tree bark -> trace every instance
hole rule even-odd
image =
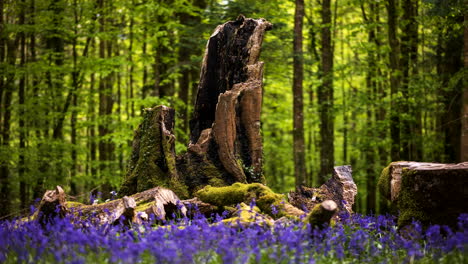
[[[149,109],[144,109],[143,121],[135,132],[132,149],[133,148],[129,163],[126,177],[119,191],[120,196],[130,195],[139,192],[158,186],[170,188],[180,196],[184,198],[188,196],[187,189],[176,168],[175,145],[175,136],[173,135],[175,112],[173,109],[164,106],[160,106]]]
[[[303,45],[303,32],[304,4],[304,0],[296,0],[294,23],[294,37],[293,44],[294,48],[293,57],[293,142],[295,181],[296,186],[306,185],[306,175],[305,152],[304,127],[303,95],[303,74],[304,70]]]
[[[465,74],[464,81],[463,97],[462,110],[462,124],[460,152],[461,152],[461,161],[463,162],[468,161],[468,78]],[[466,25],[464,28],[464,68],[465,72],[468,71],[468,28]],[[465,24],[468,23],[468,14],[465,14],[464,18]]]
[[[188,177],[186,181],[190,190],[209,184],[216,185],[227,185],[237,182],[263,182],[264,178],[262,174],[262,145],[260,129],[260,116],[262,100],[262,84],[263,62],[258,62],[264,32],[270,28],[271,24],[264,20],[247,19],[241,16],[235,21],[231,21],[217,27],[207,44],[207,48],[203,62],[197,96],[193,116],[190,122],[191,131],[188,152],[184,156],[179,158],[178,167],[183,175]]]
[[[322,48],[322,71],[323,69],[322,84],[318,90],[318,94],[320,118],[320,137],[321,141],[320,150],[320,162],[319,183],[324,183],[333,170],[334,162],[334,129],[333,98],[333,51],[331,35],[331,0],[322,0],[322,30],[321,34]]]
[[[390,124],[391,144],[391,148],[390,152],[392,160],[400,160],[400,120],[398,108],[399,100],[398,92],[400,83],[398,75],[400,50],[399,43],[397,36],[397,0],[389,0],[386,4],[388,20],[388,36],[391,52],[389,53],[390,69],[390,83],[391,103]]]

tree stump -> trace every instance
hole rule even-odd
[[[258,61],[265,31],[271,29],[271,24],[263,19],[247,19],[241,16],[235,21],[231,21],[217,27],[207,43],[193,116],[190,122],[190,140],[187,153],[176,158],[174,151],[174,136],[172,130],[174,126],[174,109],[162,106],[144,110],[143,121],[135,133],[133,144],[133,150],[126,177],[119,192],[121,196],[134,194],[158,186],[170,188],[178,195],[185,198],[191,193],[207,185],[218,186],[230,185],[236,182],[248,183],[253,182],[266,182],[262,173],[262,141],[260,129],[260,118],[261,114],[263,62]]]
[[[401,227],[410,224],[412,220],[416,220],[421,221],[424,225],[433,224],[444,224],[454,226],[456,225],[458,216],[462,213],[468,213],[468,162],[456,164],[427,163],[417,162],[406,162],[393,162],[388,167],[383,170],[379,180],[379,187],[382,194],[399,210],[398,225]]]
[[[248,183],[265,181],[262,172],[262,142],[260,128],[260,121],[262,98],[262,84],[263,62],[258,61],[264,33],[271,28],[271,24],[263,19],[247,19],[241,16],[235,21],[231,21],[217,27],[208,42],[203,62],[193,117],[190,122],[190,141],[187,153],[179,159],[178,167],[187,178],[186,182],[190,190],[196,190],[206,185],[221,186],[229,185],[235,182]]]

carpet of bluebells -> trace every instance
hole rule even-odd
[[[83,221],[69,218],[54,219],[54,223],[43,227],[36,221],[25,222],[17,220],[0,222],[0,263],[365,263],[468,263],[468,214],[460,215],[457,228],[434,225],[424,229],[416,222],[404,230],[397,230],[394,216],[364,216],[355,214],[350,216],[344,215],[334,226],[320,229],[312,228],[301,221],[285,221],[269,226],[263,223],[253,223],[247,226],[238,225],[231,226],[221,222],[222,216],[207,218],[200,216],[190,219],[181,219],[169,222],[164,225],[147,224],[129,226],[119,225],[94,225],[91,220]]]

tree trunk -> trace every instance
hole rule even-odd
[[[18,115],[19,121],[19,150],[18,173],[20,183],[19,187],[20,199],[20,209],[24,209],[29,201],[27,195],[27,185],[25,176],[26,168],[25,156],[26,138],[25,110],[25,97],[26,75],[26,69],[20,76],[18,91],[18,95],[19,111]],[[19,33],[20,39],[20,68],[25,69],[26,59],[26,36],[24,32]],[[23,27],[25,26],[25,20],[26,4],[25,0],[21,1],[19,25]]]
[[[11,106],[14,87],[13,88],[14,83],[15,73],[9,72],[6,76],[6,82],[4,102],[4,111],[2,133],[2,147],[6,149],[10,148],[10,138],[11,116]],[[2,163],[0,166],[0,215],[9,215],[11,208],[11,199],[10,195],[11,191],[10,180],[10,169],[8,163]],[[17,35],[14,39],[7,41],[7,62],[11,67],[15,67],[16,52],[19,42],[19,36]]]
[[[306,175],[305,152],[304,127],[303,95],[303,68],[304,64],[303,51],[303,32],[304,4],[304,0],[296,0],[294,24],[294,39],[293,44],[294,48],[293,67],[293,143],[295,178],[295,182],[296,186],[306,185]]]
[[[320,154],[320,162],[319,183],[324,183],[333,170],[334,162],[334,129],[333,98],[333,51],[331,35],[331,0],[322,0],[322,27],[321,38],[322,44],[322,71],[323,69],[322,84],[318,90],[318,94],[320,118],[320,137],[321,141]]]
[[[468,161],[468,78],[465,74],[464,81],[463,97],[462,110],[462,124],[460,152],[461,152],[461,161],[463,162]],[[468,28],[466,25],[464,28],[464,68],[465,72],[468,71]],[[468,23],[468,14],[465,14],[464,18],[465,24]]]
[[[398,108],[399,106],[399,99],[398,92],[400,83],[398,73],[400,69],[399,64],[400,49],[397,34],[397,0],[389,0],[386,4],[388,20],[388,36],[391,52],[389,53],[390,69],[391,104],[390,123],[391,144],[391,148],[390,152],[392,160],[400,160],[400,120]]]
[[[400,130],[401,139],[400,143],[402,148],[400,157],[404,160],[418,160],[418,154],[419,150],[416,149],[416,138],[412,132],[416,132],[415,130],[417,122],[416,118],[420,116],[416,114],[415,107],[410,104],[410,99],[413,95],[413,91],[410,88],[410,81],[416,65],[417,51],[417,32],[418,28],[416,20],[417,8],[416,0],[403,0],[402,6],[403,8],[403,16],[401,44],[401,52],[400,65],[402,72],[401,84],[400,89],[403,97],[400,103],[401,113],[409,116],[402,118]]]

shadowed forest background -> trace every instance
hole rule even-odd
[[[142,109],[162,104],[176,108],[176,149],[179,154],[186,150],[192,107],[195,99],[200,67],[206,42],[215,27],[242,14],[254,18],[262,17],[273,23],[273,29],[267,33],[263,45],[261,58],[265,63],[262,126],[264,145],[264,172],[268,185],[277,192],[285,192],[299,185],[318,186],[331,174],[333,165],[351,164],[359,191],[356,203],[356,212],[386,212],[388,206],[378,194],[376,183],[382,169],[392,161],[405,160],[450,163],[468,161],[468,92],[466,68],[468,64],[467,45],[466,7],[463,0],[295,0],[231,0],[218,1],[210,0],[0,0],[0,215],[18,215],[28,211],[28,206],[46,190],[58,185],[64,186],[66,192],[79,200],[88,200],[89,192],[101,193],[104,200],[120,186],[130,154],[133,131],[140,122]]]

